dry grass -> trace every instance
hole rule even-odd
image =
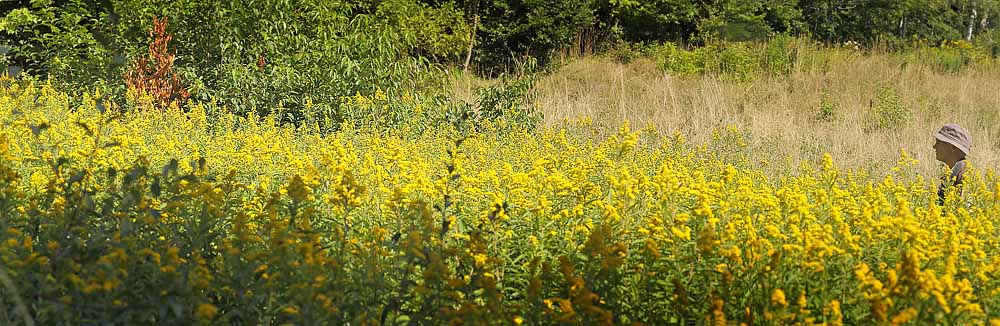
[[[652,60],[644,59],[622,64],[606,58],[592,56],[567,60],[563,66],[537,83],[538,103],[548,125],[586,117],[592,118],[595,127],[605,132],[616,129],[626,119],[635,127],[651,126],[668,133],[679,132],[695,144],[710,143],[715,130],[737,130],[747,138],[747,145],[740,150],[750,161],[779,169],[817,160],[825,153],[831,153],[838,165],[881,176],[896,164],[902,148],[919,160],[918,171],[930,177],[941,167],[934,159],[932,133],[944,123],[955,122],[969,129],[973,136],[973,153],[970,158],[976,167],[997,169],[1000,164],[1000,74],[991,69],[972,69],[956,74],[939,73],[923,64],[902,64],[891,56],[882,54],[867,55],[848,50],[835,49],[822,51],[822,57],[805,56],[790,76],[775,78],[760,78],[748,83],[733,82],[711,76],[676,77],[659,71]],[[869,130],[873,103],[879,86],[893,87],[912,116],[905,125],[892,129]],[[473,87],[490,82],[464,76],[453,82],[456,98],[470,98]],[[823,94],[836,107],[834,119],[817,119]]]

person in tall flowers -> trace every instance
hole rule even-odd
[[[964,179],[964,175],[968,168],[967,158],[970,152],[972,144],[971,137],[967,130],[956,124],[946,124],[937,131],[934,136],[936,140],[933,146],[935,153],[936,159],[946,164],[951,171],[949,175],[942,177],[941,183],[938,188],[938,204],[943,205],[944,199],[950,187],[961,187]]]

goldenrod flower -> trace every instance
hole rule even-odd
[[[770,302],[773,307],[783,308],[788,306],[785,295],[784,291],[780,289],[775,289],[772,293]]]
[[[203,303],[198,305],[195,311],[195,317],[201,320],[209,320],[213,318],[218,313],[218,308],[213,305],[209,303]]]

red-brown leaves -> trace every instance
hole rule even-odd
[[[160,19],[153,17],[153,28],[148,31],[151,40],[147,56],[134,61],[132,67],[126,71],[124,78],[127,88],[135,97],[148,96],[152,98],[153,104],[162,109],[172,103],[182,104],[189,98],[190,94],[180,82],[179,76],[173,70],[173,64],[176,55],[168,51],[168,44],[173,37],[166,32],[167,18]]]

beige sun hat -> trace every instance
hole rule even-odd
[[[944,142],[951,144],[960,150],[966,155],[969,155],[972,145],[971,136],[967,130],[956,124],[944,124],[935,134],[935,138]]]

